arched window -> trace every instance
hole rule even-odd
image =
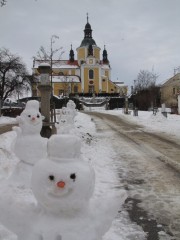
[[[94,79],[94,72],[91,68],[89,71],[89,79]]]

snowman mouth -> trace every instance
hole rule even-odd
[[[63,190],[56,192],[52,192],[52,191],[48,193],[48,195],[54,198],[58,199],[62,197],[65,197],[71,194],[73,190],[74,189],[69,189],[65,191]]]

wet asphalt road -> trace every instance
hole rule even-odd
[[[141,126],[126,122],[119,117],[97,112],[85,112],[92,117],[96,125],[97,131],[102,132],[106,132],[110,131],[114,133],[113,137],[109,139],[117,153],[117,161],[119,161],[119,178],[124,187],[127,191],[129,196],[127,198],[124,206],[127,211],[132,222],[134,222],[142,227],[143,231],[147,233],[147,240],[159,240],[160,236],[159,233],[164,232],[165,236],[161,236],[161,239],[180,240],[180,170],[179,166],[180,160],[180,140],[171,138],[171,137],[165,134],[153,133],[146,132]]]

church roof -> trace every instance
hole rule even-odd
[[[94,39],[92,37],[92,31],[90,23],[88,21],[88,14],[87,16],[87,22],[85,26],[84,33],[84,38],[81,43],[80,47],[92,45],[96,45],[96,43]]]
[[[94,39],[92,38],[84,38],[81,43],[80,47],[92,45],[96,45],[96,43]]]
[[[75,68],[75,69],[79,68],[78,62],[79,61],[75,60],[72,62],[68,60],[53,60],[52,63],[52,68],[63,68],[61,69],[68,68]],[[50,65],[50,60],[40,60],[36,59],[34,62],[34,64],[33,68],[38,68],[38,66],[42,63],[49,63]]]

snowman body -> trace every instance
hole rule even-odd
[[[74,119],[75,116],[74,109],[73,110],[69,107],[63,107],[60,111],[60,115],[58,117],[58,124],[56,124],[57,132],[59,134],[67,134],[75,132]]]
[[[19,122],[19,127],[15,127],[14,129],[17,133],[17,137],[14,144],[14,152],[19,159],[20,160],[15,169],[10,179],[10,181],[15,183],[20,182],[25,186],[30,187],[30,183],[32,171],[32,167],[38,160],[47,156],[47,139],[40,137],[40,133],[42,126],[42,121],[43,117],[41,115],[39,111],[39,102],[35,100],[27,102],[25,110],[17,118],[18,124]]]

